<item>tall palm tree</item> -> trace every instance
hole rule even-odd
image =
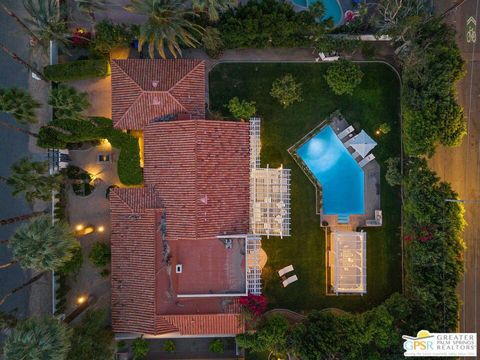
[[[40,103],[33,99],[33,97],[26,91],[19,88],[0,89],[0,112],[11,114],[17,123],[24,125],[36,123],[37,120],[35,111],[40,107]],[[25,129],[1,120],[0,121],[0,125],[25,133],[32,136],[36,136],[36,134]]]
[[[71,330],[64,323],[52,316],[34,317],[19,322],[12,332],[5,341],[4,350],[5,358],[9,360],[63,360],[67,359],[67,355],[70,348],[70,342]]]
[[[47,213],[47,211],[35,211],[37,212],[33,212],[26,214],[24,214],[17,216],[9,218],[1,219],[0,222],[0,226],[8,225],[19,222],[25,221],[30,219],[34,217],[43,215]],[[0,241],[0,243],[8,242],[8,240],[2,240],[4,241]]]
[[[29,16],[30,17],[24,19],[25,22],[40,41],[40,43],[44,48],[48,48],[50,41],[56,41],[58,45],[64,47],[69,44],[68,24],[63,13],[63,7],[59,7],[57,0],[23,0],[23,4]]]
[[[166,59],[166,48],[176,58],[181,52],[181,44],[190,47],[196,47],[199,43],[198,37],[200,37],[203,31],[202,27],[191,22],[188,18],[196,16],[193,12],[187,9],[183,0],[130,0],[130,4],[125,6],[126,11],[147,16],[147,21],[140,26],[139,47],[139,51],[141,51],[145,43],[148,43],[148,50],[150,58],[154,58],[155,48],[162,58]]]
[[[218,21],[221,13],[226,11],[232,7],[236,6],[236,0],[192,0],[192,5],[194,10],[201,11],[205,11],[211,21]]]
[[[30,124],[37,123],[37,119],[35,111],[42,105],[34,99],[26,90],[14,87],[12,88],[0,88],[0,112],[4,112],[12,115],[19,124]]]
[[[56,88],[52,89],[47,103],[52,106],[55,110],[56,119],[75,120],[84,120],[84,112],[89,108],[90,104],[88,100],[88,94],[84,92],[78,92],[75,88],[63,85],[61,85]]]
[[[56,222],[52,224],[52,219],[48,216],[37,216],[27,223],[20,225],[14,233],[7,243],[12,252],[12,260],[8,263],[0,266],[0,268],[5,268],[17,263],[24,268],[33,269],[40,272],[45,271],[56,270],[62,266],[72,258],[74,252],[80,246],[74,234],[66,223],[62,222]]]
[[[0,7],[5,13],[11,17],[31,36],[32,40],[33,40],[38,43],[40,40],[26,24],[10,9],[2,2],[0,2]]]
[[[25,67],[32,73],[36,74],[41,80],[47,81],[43,73],[37,69],[17,54],[11,50],[4,44],[0,42],[0,49],[10,56],[11,57],[17,62],[24,66]]]
[[[37,199],[47,201],[51,199],[51,191],[58,191],[62,182],[62,176],[58,174],[52,175],[48,173],[48,162],[36,162],[32,161],[27,158],[23,158],[11,166],[12,174],[9,178],[0,176],[0,181],[3,181],[12,188],[12,194],[15,196],[24,192],[26,200],[30,203]]]

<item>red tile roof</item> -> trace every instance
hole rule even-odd
[[[246,234],[249,229],[249,187],[250,183],[249,170],[249,123],[206,120],[186,120],[149,124],[144,131],[144,150],[145,154],[144,173],[145,183],[155,184],[167,209],[168,223],[168,235],[171,240],[209,238],[224,234]]]
[[[170,275],[164,261],[164,240],[171,244],[171,265],[173,269],[175,257],[184,255],[186,243],[194,250],[195,244],[207,249],[210,241],[218,242],[217,235],[247,233],[249,216],[249,127],[247,123],[200,120],[184,120],[151,123],[144,128],[145,188],[113,189],[110,196],[112,229],[112,320],[114,331],[149,334],[161,334],[175,332],[186,335],[233,335],[244,331],[235,298],[223,297],[195,298],[176,298],[179,287],[175,277]],[[219,279],[224,266],[230,262],[243,267],[239,260],[231,261],[227,256],[224,262],[217,258],[210,265],[220,269],[218,274],[214,270],[204,273],[209,281],[218,281],[228,287],[232,280]],[[187,276],[181,284],[181,293],[196,293],[200,288],[188,278],[200,275],[201,268],[196,271],[189,268],[183,275]],[[189,266],[200,267],[200,261],[189,262],[186,255],[185,260]],[[232,276],[225,270],[225,276]],[[202,250],[198,254],[208,254]]]
[[[192,118],[205,118],[205,65],[203,61],[186,59],[164,60],[129,59],[127,60],[113,60],[111,64],[112,72],[112,120],[115,127],[123,129],[134,129],[139,130],[156,118],[172,115],[179,115],[185,119],[186,114]]]

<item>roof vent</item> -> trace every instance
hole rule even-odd
[[[182,273],[183,268],[182,264],[177,264],[175,268],[177,274],[180,273]]]
[[[153,105],[160,105],[161,103],[159,98],[155,97],[153,99]]]
[[[151,83],[154,88],[156,88],[158,86],[159,82],[158,80],[152,80],[152,82]]]

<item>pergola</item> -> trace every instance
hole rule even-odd
[[[250,118],[250,162],[251,184],[251,203],[250,226],[251,232],[256,235],[277,236],[290,236],[290,169],[281,168],[260,168],[260,152],[261,148],[260,139],[260,118]]]
[[[329,263],[331,267],[331,279],[333,290],[337,295],[342,293],[349,294],[365,294],[367,285],[366,268],[366,232],[336,231],[331,233],[331,249],[329,253]]]

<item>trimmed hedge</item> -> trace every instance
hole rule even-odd
[[[45,67],[44,72],[45,77],[49,80],[57,82],[65,82],[100,77],[104,77],[110,75],[110,66],[108,60],[104,59],[100,59],[96,60],[79,60],[62,64],[49,65]]]
[[[112,146],[120,150],[117,166],[118,175],[121,182],[126,185],[140,185],[143,181],[143,173],[140,164],[140,150],[138,140],[131,135],[114,128],[110,119],[98,117],[92,117],[85,120],[73,120],[57,119],[53,120],[46,126],[44,126],[40,129],[37,141],[37,145],[43,148],[64,148],[71,144],[102,139],[106,138],[110,142]]]

